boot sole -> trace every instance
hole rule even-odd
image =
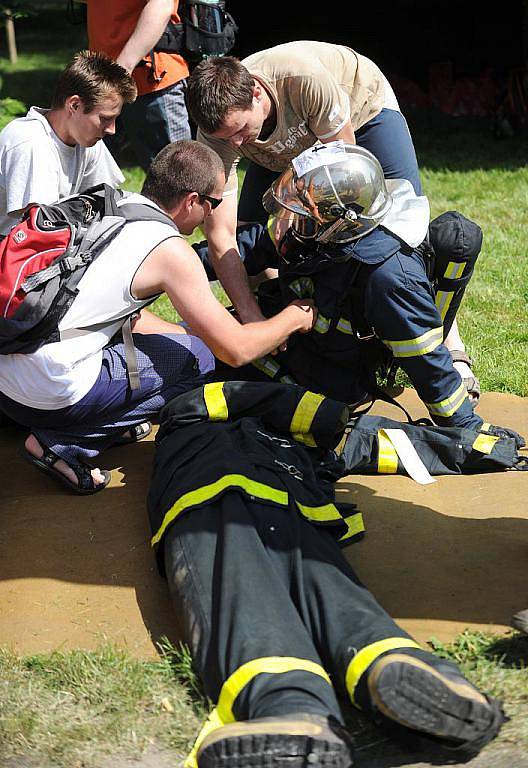
[[[478,743],[480,747],[487,743],[497,734],[504,719],[496,702],[490,702],[469,685],[451,680],[419,660],[408,656],[392,655],[380,660],[372,672],[372,676],[369,680],[369,689],[373,703],[382,714],[401,725],[454,743]]]
[[[199,768],[347,768],[353,764],[349,746],[339,738],[325,738],[321,728],[302,722],[297,729],[294,723],[278,723],[272,727],[265,724],[244,724],[230,726],[230,732],[223,738],[214,739],[214,735],[205,741],[198,753],[197,761]]]

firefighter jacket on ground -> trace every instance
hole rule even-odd
[[[495,428],[485,422],[478,432],[472,429],[450,427],[444,428],[400,422],[384,417],[363,415],[350,421],[350,430],[343,445],[341,455],[344,463],[343,470],[344,476],[354,472],[380,474],[407,474],[416,479],[424,478],[424,470],[431,475],[444,475],[477,472],[499,471],[503,469],[527,469],[528,456],[520,455],[515,437],[493,435]]]
[[[408,654],[448,675],[461,675],[454,665],[421,648],[379,605],[342,554],[341,543],[353,540],[363,529],[360,514],[351,506],[346,512],[335,504],[332,484],[347,469],[332,450],[342,437],[350,411],[343,403],[324,398],[295,385],[218,381],[177,397],[162,410],[148,502],[153,544],[157,547],[158,562],[167,579],[180,637],[187,643],[206,695],[216,704],[184,766],[196,768],[196,751],[210,732],[230,723],[303,711],[344,722],[337,695],[380,719],[366,682],[370,670],[380,657],[389,653]]]
[[[345,404],[308,391],[298,385],[234,382],[213,382],[175,398],[161,411],[161,426],[156,439],[157,445],[155,466],[148,501],[153,544],[160,556],[159,563],[163,569],[160,544],[166,530],[178,517],[231,491],[284,508],[291,506],[316,525],[332,525],[342,543],[363,530],[361,518],[350,505],[335,505],[333,483],[341,474],[342,464],[332,450],[341,438],[349,413]]]
[[[296,298],[313,298],[318,310],[318,318],[313,331],[289,338],[287,352],[275,359],[266,358],[259,367],[277,371],[281,362],[283,368],[275,378],[280,379],[289,369],[294,380],[307,387],[352,404],[359,402],[372,390],[376,369],[381,370],[393,360],[406,372],[435,422],[441,426],[470,427],[477,430],[483,421],[474,412],[461,377],[455,369],[449,352],[442,342],[450,328],[479,254],[482,240],[481,228],[456,212],[447,212],[430,223],[430,247],[410,248],[380,227],[359,240],[340,247],[301,242],[291,234],[282,241],[278,285],[263,283],[259,301],[265,314],[272,314]]]

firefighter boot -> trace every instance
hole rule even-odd
[[[201,744],[197,754],[198,768],[261,768],[273,765],[279,768],[310,768],[316,766],[323,768],[349,768],[353,763],[350,739],[344,728],[331,718],[305,713],[262,718],[230,724],[213,731]]]
[[[499,702],[482,694],[457,672],[456,668],[446,665],[435,668],[415,657],[403,654],[388,654],[379,660],[370,671],[368,678],[368,688],[372,703],[378,712],[393,722],[426,736],[442,747],[459,751],[467,756],[473,756],[495,737],[506,720]]]

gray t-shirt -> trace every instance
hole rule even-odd
[[[12,121],[0,132],[0,234],[7,234],[17,220],[18,212],[31,203],[52,203],[59,199],[82,191],[95,184],[106,183],[115,187],[124,182],[124,177],[102,140],[91,147],[71,146],[64,143],[55,133],[45,115],[48,110],[32,107],[26,116]]]

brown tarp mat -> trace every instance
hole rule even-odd
[[[71,648],[94,648],[105,639],[126,645],[131,653],[142,658],[155,657],[155,643],[165,636],[175,642],[178,636],[164,581],[158,575],[150,546],[145,499],[153,453],[152,437],[139,443],[109,451],[101,458],[101,466],[113,469],[111,485],[99,495],[84,497],[73,495],[31,467],[16,453],[26,434],[14,428],[0,429],[0,641],[25,654]],[[511,614],[528,606],[528,472],[499,472],[485,475],[441,477],[432,485],[420,486],[407,477],[351,476],[338,483],[338,496],[358,504],[364,514],[368,533],[362,541],[348,547],[346,553],[362,579],[386,609],[422,643],[434,636],[446,642],[466,627],[506,632]],[[479,412],[486,421],[512,427],[528,437],[528,399],[494,393],[483,394]],[[400,400],[418,417],[424,410],[413,391],[406,391]],[[403,415],[394,407],[378,403],[372,411],[400,419]]]

